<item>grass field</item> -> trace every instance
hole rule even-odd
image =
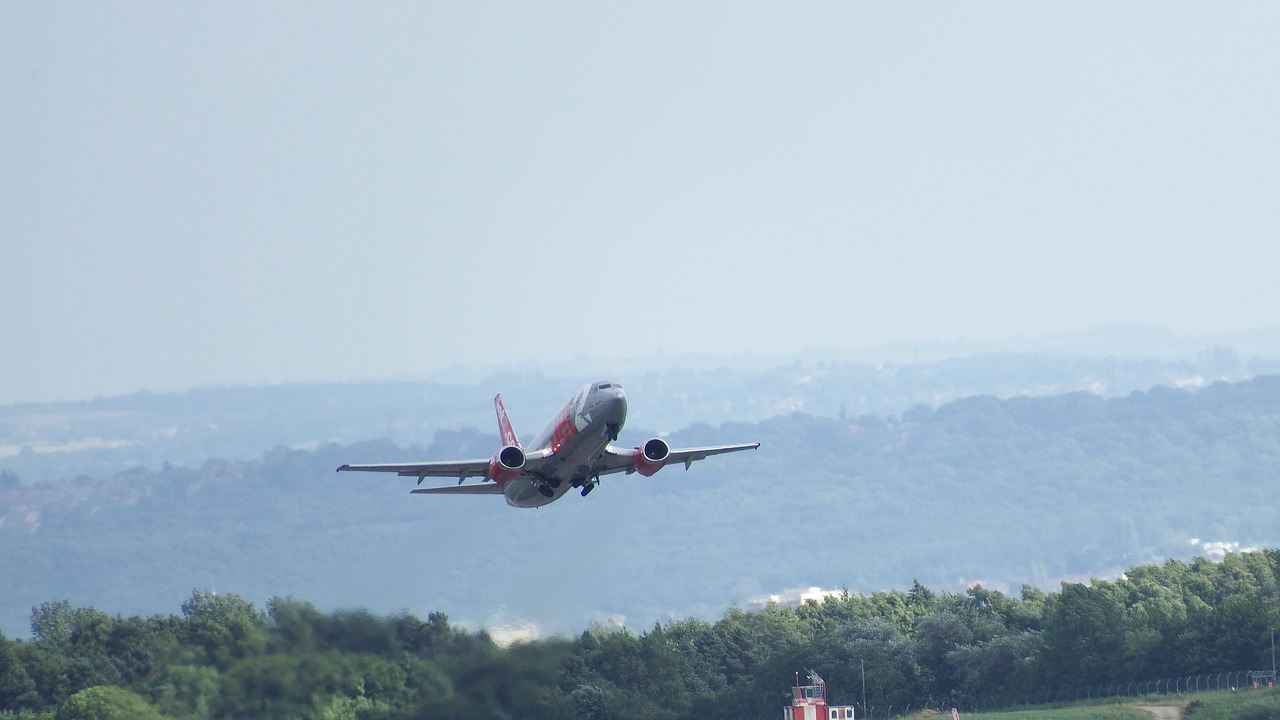
[[[1006,712],[962,713],[963,720],[1152,720],[1152,714],[1138,708],[1142,706],[1171,706],[1179,709],[1182,720],[1280,720],[1280,688],[1270,690],[1204,693],[1193,696],[1154,696],[1146,698],[1126,698],[1121,701],[1095,701],[1058,707],[1011,710]],[[912,720],[925,720],[924,715],[917,715]],[[950,720],[944,715],[938,714],[939,720]]]
[[[1280,687],[1267,690],[1208,693],[1191,698],[1186,702],[1183,717],[1187,720],[1280,720]]]
[[[994,713],[962,714],[963,720],[1152,720],[1152,715],[1137,708],[1136,704],[1127,703],[1120,705],[1114,704],[1106,705],[1075,705],[1052,708],[1041,708]]]

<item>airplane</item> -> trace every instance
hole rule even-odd
[[[343,464],[336,471],[387,472],[418,479],[419,486],[425,477],[456,477],[458,485],[412,489],[413,494],[502,494],[510,507],[537,508],[563,497],[571,488],[579,488],[583,498],[599,484],[601,475],[622,472],[650,476],[669,464],[684,463],[686,470],[695,461],[719,454],[759,448],[759,442],[675,449],[656,436],[633,448],[618,448],[610,443],[617,440],[626,418],[628,400],[620,384],[608,380],[591,383],[575,394],[526,448],[519,442],[499,394],[494,399],[502,445],[492,457],[457,461],[436,461],[401,464]],[[462,484],[470,477],[482,477],[480,483]]]

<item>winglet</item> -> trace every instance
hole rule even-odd
[[[513,428],[501,399],[500,393],[494,399],[501,439],[504,446],[521,446]]]

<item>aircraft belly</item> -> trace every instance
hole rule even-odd
[[[504,486],[504,494],[509,505],[524,508],[540,507],[557,499],[592,476],[593,460],[599,457],[607,440],[602,437],[598,443],[580,442],[567,447],[553,457],[552,461],[541,466],[534,477],[526,475],[507,482]],[[545,483],[552,484],[553,494],[550,498],[541,492],[540,486]]]
[[[552,470],[554,477],[568,483],[588,479],[592,473],[592,468],[603,452],[607,439],[603,435],[598,438],[584,438],[579,442],[557,454],[555,463]]]
[[[526,508],[540,507],[551,502],[563,493],[559,490],[551,497],[547,497],[540,492],[538,483],[533,480],[525,478],[518,478],[507,482],[504,486],[504,495],[508,504],[513,507]]]
[[[609,440],[606,430],[606,421],[602,419],[574,424],[578,432],[556,448],[553,456],[535,468],[526,468],[525,474],[504,484],[504,494],[508,504],[515,507],[527,508],[540,507],[560,498],[577,484],[579,485],[595,476],[594,469],[602,456]],[[544,484],[552,484],[553,494],[550,498],[543,494],[539,488]],[[575,413],[574,420],[584,420],[581,416]]]

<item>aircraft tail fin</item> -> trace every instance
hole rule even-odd
[[[505,446],[514,446],[519,447],[520,443],[511,423],[501,399],[501,395],[497,394],[494,399],[495,406],[502,444]]]

